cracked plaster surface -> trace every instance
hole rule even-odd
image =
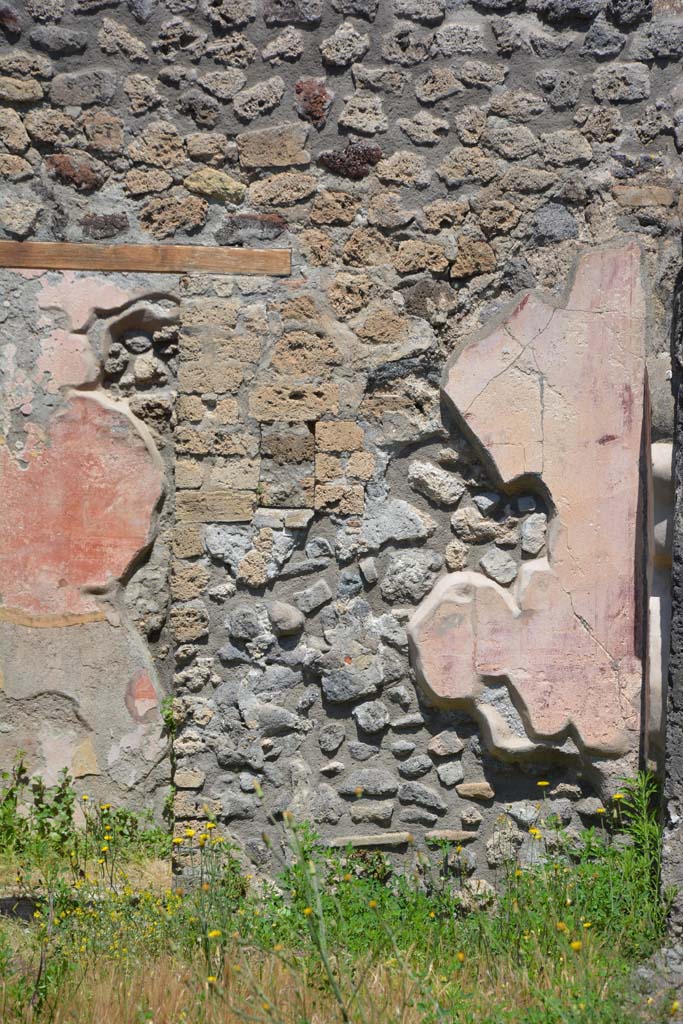
[[[114,784],[125,792],[163,781],[166,746],[160,719],[160,689],[150,651],[127,617],[122,597],[125,581],[155,536],[157,511],[165,489],[163,464],[150,433],[122,401],[112,401],[100,387],[101,364],[106,355],[107,325],[150,292],[143,280],[116,282],[111,275],[7,271],[2,276],[13,307],[0,326],[0,376],[0,728],[4,752],[26,750],[32,767],[54,782],[61,767],[89,780],[94,794],[101,775],[105,792]]]
[[[554,309],[532,292],[523,297],[506,321],[470,344],[447,370],[443,394],[473,435],[498,481],[510,490],[522,481],[546,492],[554,510],[548,529],[547,556],[526,561],[509,590],[475,572],[457,572],[442,578],[412,616],[408,630],[417,677],[436,701],[464,706],[478,715],[491,746],[502,754],[528,754],[541,745],[607,757],[623,757],[637,742],[639,696],[643,678],[642,600],[644,522],[641,507],[641,467],[650,447],[646,429],[645,310],[637,245],[588,252],[581,258],[565,305]],[[505,682],[525,728],[522,736],[486,697],[488,683]]]

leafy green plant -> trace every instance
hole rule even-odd
[[[481,900],[458,866],[459,848],[441,843],[426,866],[426,853],[415,857],[415,870],[407,875],[394,870],[386,855],[376,851],[329,850],[311,826],[286,817],[281,824],[282,870],[274,883],[252,880],[216,822],[180,830],[174,841],[178,862],[187,866],[187,890],[135,890],[117,874],[115,884],[88,859],[86,870],[53,877],[26,935],[27,950],[19,960],[0,948],[0,1007],[3,1023],[87,1024],[100,1016],[88,993],[106,991],[106,1014],[113,1024],[133,1024],[146,1016],[186,1024],[240,1024],[246,1020],[274,1024],[311,1024],[316,1021],[364,1024],[623,1024],[677,1018],[673,994],[664,992],[647,1005],[630,984],[634,965],[658,947],[664,931],[667,904],[658,891],[660,834],[652,779],[643,776],[626,783],[609,806],[602,824],[577,836],[547,829],[543,804],[531,838],[542,854],[529,869],[511,859],[494,896]],[[137,828],[112,807],[94,804],[85,811],[90,847],[114,841],[116,821],[134,848]],[[120,999],[119,1017],[110,1015],[110,1004]],[[160,987],[151,982],[165,971]]]

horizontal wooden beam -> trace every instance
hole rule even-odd
[[[24,242],[0,241],[0,267],[26,269],[108,271],[156,273],[181,273],[199,271],[216,274],[249,274],[287,276],[291,273],[291,251],[287,249],[249,249],[214,246],[134,244],[107,244],[52,242]]]

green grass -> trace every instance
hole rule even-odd
[[[83,835],[57,834],[50,875],[40,866],[45,846],[33,847],[34,864],[23,869],[42,879],[43,901],[30,925],[0,924],[0,1019],[8,1024],[29,1020],[79,1024],[106,1017],[109,1023],[225,1024],[250,1020],[281,1024],[326,1024],[333,1021],[374,1024],[626,1024],[680,1018],[671,991],[654,992],[649,1001],[632,986],[633,968],[661,945],[668,908],[659,891],[661,836],[655,812],[655,786],[646,775],[628,783],[607,816],[610,827],[584,831],[578,840],[540,826],[535,835],[544,863],[530,871],[509,863],[495,896],[470,892],[457,850],[444,847],[408,877],[397,873],[381,853],[324,851],[309,826],[284,823],[289,855],[276,884],[256,883],[245,875],[216,828],[186,835],[176,849],[192,868],[197,885],[187,892],[139,889],[125,879],[131,857],[161,840],[138,823],[131,842],[128,818],[97,808],[92,815],[105,814],[105,842],[92,824],[93,854],[73,872],[73,844],[84,843]],[[17,855],[17,843],[2,853],[8,859]],[[109,849],[95,849],[94,837]]]

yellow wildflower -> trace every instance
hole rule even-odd
[[[549,786],[551,784],[546,780],[539,780],[536,785],[539,787],[544,788]]]
[[[461,963],[465,962],[466,957],[464,952],[463,951],[459,951],[456,955],[456,959]]]
[[[222,933],[219,929],[214,929],[208,932],[208,937],[211,938],[216,938],[220,937]]]
[[[216,976],[211,975],[207,977],[207,983],[210,985],[215,984],[217,980]]]
[[[570,942],[570,948],[576,952],[580,951],[582,947],[582,943],[581,940],[574,940]]]
[[[311,916],[313,913],[313,909],[309,906],[308,906],[304,908],[303,913],[305,917]]]
[[[376,909],[378,905],[378,904],[376,900],[372,899],[373,900],[370,900],[368,905],[370,909]]]

